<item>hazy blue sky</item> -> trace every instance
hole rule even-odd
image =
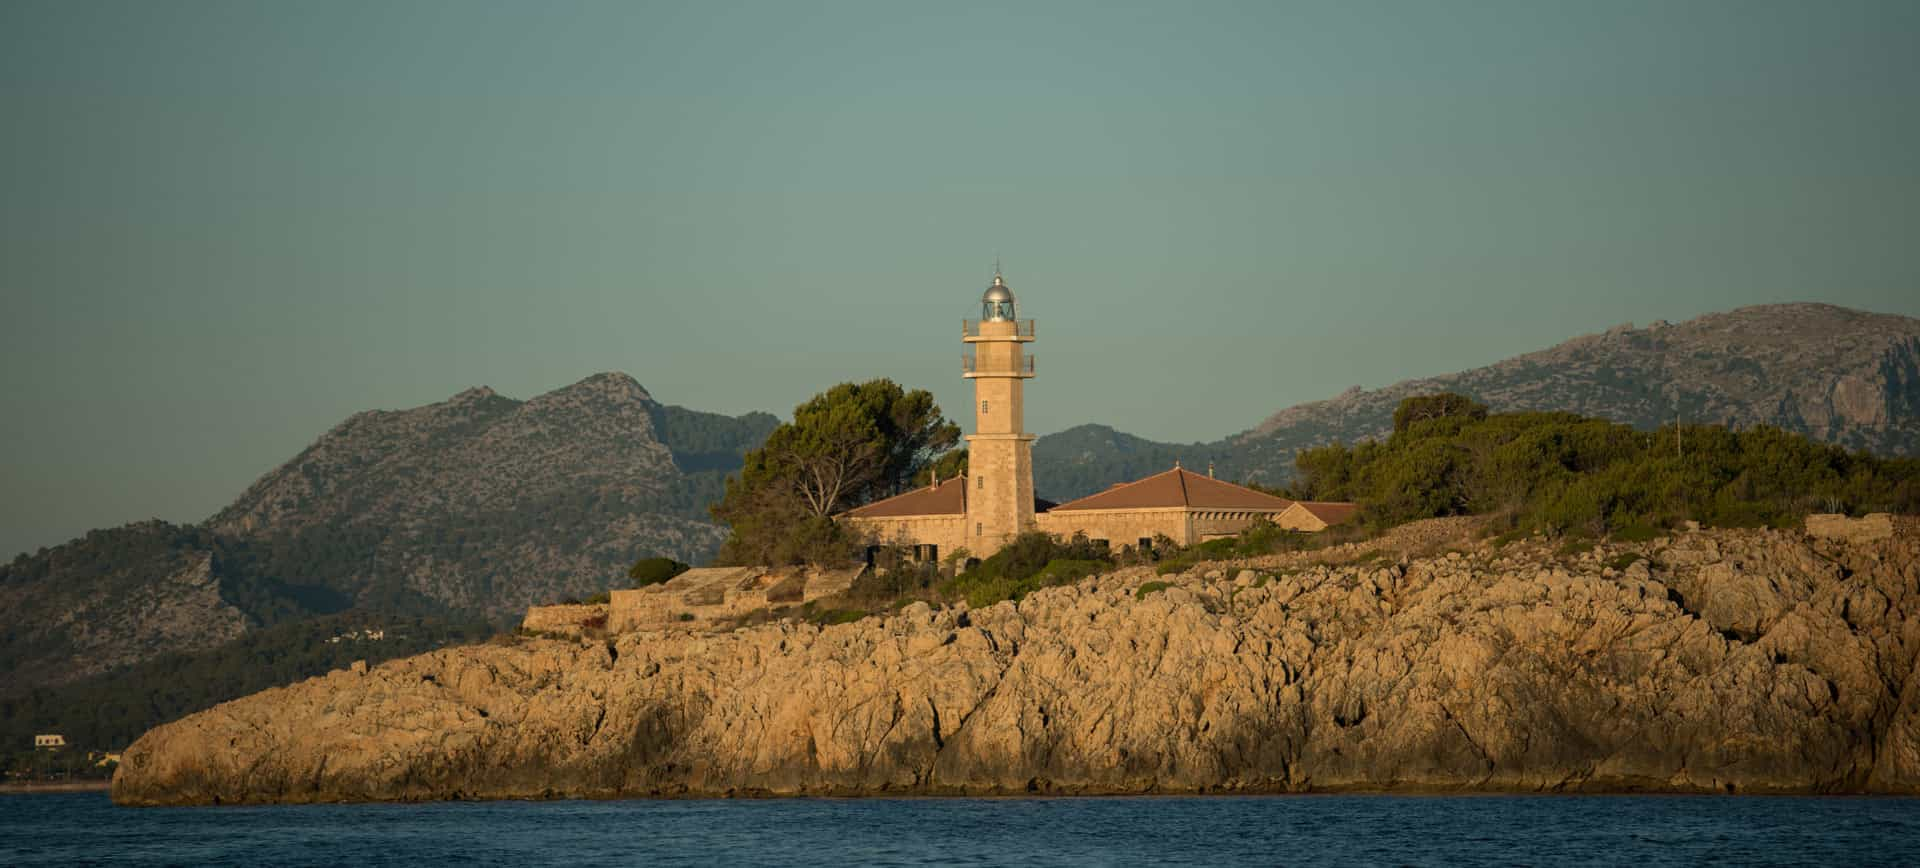
[[[0,551],[9,553],[133,519],[200,520],[354,410],[422,405],[479,383],[523,399],[605,369],[631,372],[662,401],[717,411],[788,410],[826,384],[881,375],[934,390],[950,410],[968,407],[956,321],[974,312],[996,252],[1040,335],[1028,420],[1041,434],[1095,420],[1156,439],[1212,439],[1247,428],[1276,408],[1362,386],[1474,366],[1611,326],[1766,302],[1814,300],[1916,316],[1920,304],[1920,3],[1740,2],[935,3],[117,3],[5,1],[0,12]]]

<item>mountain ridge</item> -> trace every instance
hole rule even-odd
[[[273,625],[355,609],[454,618],[484,617],[505,624],[531,603],[598,592],[621,582],[626,565],[646,555],[703,561],[724,536],[705,514],[729,470],[778,423],[764,412],[732,417],[658,403],[630,374],[606,371],[522,401],[480,385],[416,408],[358,411],[330,428],[287,461],[265,472],[231,503],[196,525],[149,521],[98,531],[0,566],[0,696],[30,687],[63,684],[143,661],[162,651],[202,651]]]
[[[1132,437],[1105,449],[1089,443],[1082,426],[1073,430],[1072,449],[1043,436],[1035,443],[1036,491],[1055,501],[1092,493],[1091,482],[1141,471],[1141,455],[1161,461],[1175,454],[1193,468],[1212,461],[1223,478],[1278,486],[1290,478],[1293,457],[1300,449],[1390,434],[1393,410],[1406,396],[1456,391],[1487,404],[1494,412],[1565,411],[1651,429],[1677,421],[1747,427],[1766,423],[1842,446],[1900,457],[1920,453],[1920,319],[1808,302],[1745,306],[1676,323],[1657,320],[1640,329],[1628,324],[1574,337],[1553,346],[1464,371],[1402,380],[1373,390],[1354,386],[1331,398],[1292,405],[1271,414],[1247,430],[1215,441],[1180,445]]]

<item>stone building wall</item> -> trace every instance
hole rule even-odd
[[[1136,545],[1139,539],[1150,539],[1156,535],[1164,535],[1183,545],[1190,544],[1194,538],[1188,512],[1185,508],[1167,509],[1085,510],[1041,513],[1035,516],[1039,529],[1059,537],[1070,537],[1077,532],[1084,532],[1090,539],[1106,539],[1113,550]]]
[[[523,619],[521,629],[533,632],[579,637],[588,629],[607,628],[609,621],[609,606],[605,604],[562,604],[531,607]]]
[[[961,548],[967,547],[969,532],[964,515],[936,515],[863,518],[857,517],[845,517],[840,520],[876,545],[910,545],[932,544],[938,548],[938,557],[944,558]]]
[[[1034,528],[1035,522],[1031,447],[1034,436],[1025,434],[977,434],[967,437],[969,458],[966,525],[966,546],[975,556],[986,557],[996,552],[1017,536]]]
[[[1282,512],[1269,510],[1193,510],[1192,517],[1195,538],[1192,542],[1201,542],[1206,540],[1238,535],[1254,523],[1263,519],[1277,523]]]

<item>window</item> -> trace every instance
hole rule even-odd
[[[1138,539],[1138,550],[1142,552],[1150,552],[1153,548],[1153,540],[1149,537],[1143,537]]]
[[[976,522],[976,535],[983,535],[984,533],[983,523]]]
[[[984,486],[985,480],[984,476],[976,476],[976,489],[984,491]]]
[[[983,414],[988,412],[989,408],[989,404],[988,401],[983,399],[981,402],[980,409]]]

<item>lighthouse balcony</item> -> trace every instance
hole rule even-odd
[[[1031,378],[1035,376],[1034,356],[1025,354],[1011,368],[990,366],[983,369],[976,354],[968,353],[961,356],[963,378],[990,377],[1010,377]]]
[[[990,320],[964,319],[963,324],[963,340],[968,342],[983,341],[1032,341],[1035,335],[1034,320]]]

